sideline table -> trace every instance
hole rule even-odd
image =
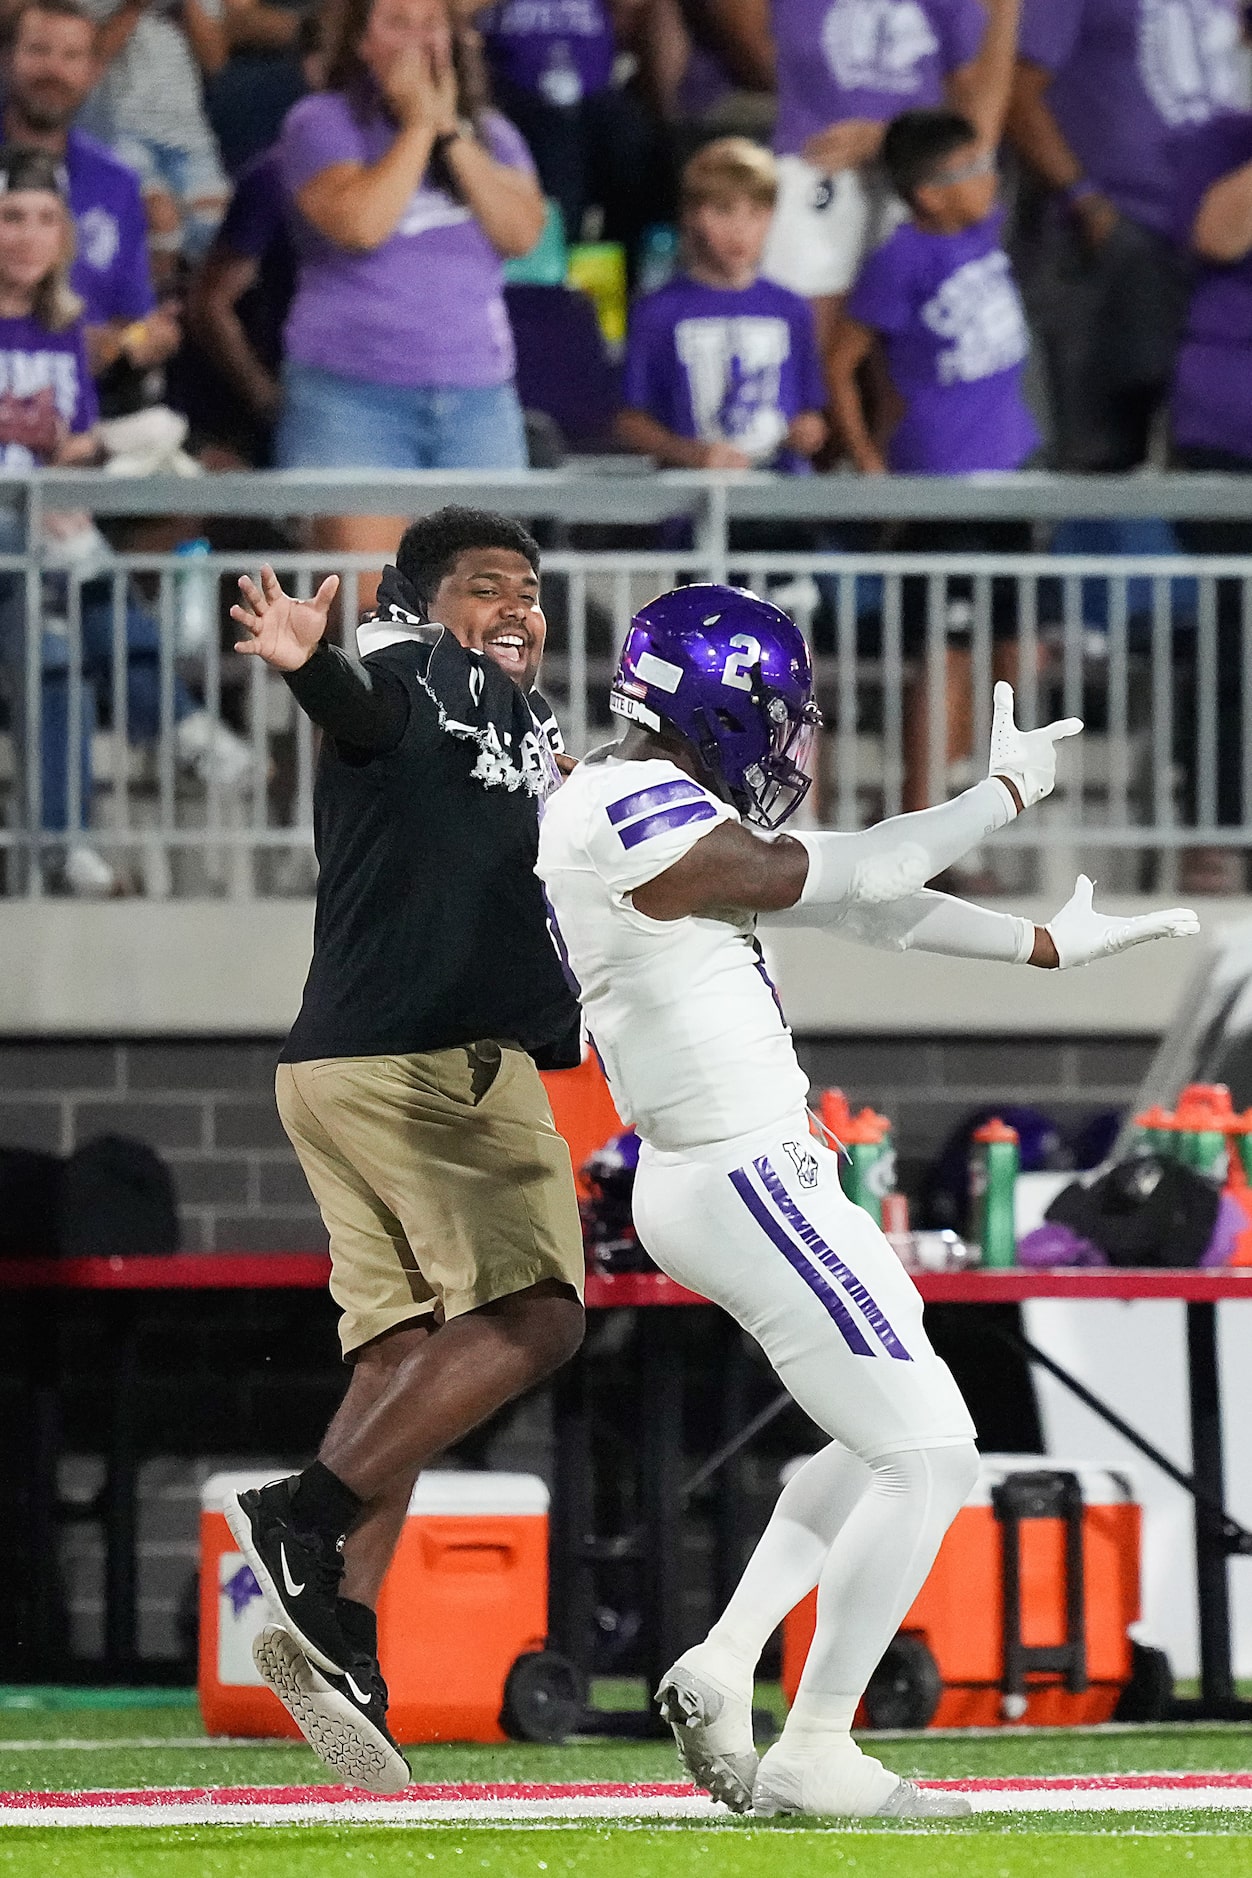
[[[1025,1338],[1002,1332],[1029,1361],[1045,1369],[1193,1497],[1200,1649],[1200,1693],[1197,1701],[1177,1703],[1178,1712],[1195,1719],[1252,1720],[1252,1703],[1237,1699],[1233,1673],[1227,1560],[1234,1555],[1252,1555],[1252,1535],[1225,1511],[1222,1420],[1215,1306],[1222,1301],[1252,1302],[1252,1269],[1006,1269],[913,1275],[926,1304],[992,1305],[1052,1298],[1072,1300],[1175,1301],[1185,1304],[1192,1471],[1188,1476],[1087,1387]],[[674,1626],[680,1582],[679,1509],[681,1498],[680,1402],[673,1342],[661,1327],[669,1312],[648,1310],[655,1330],[644,1339],[644,1387],[649,1410],[640,1432],[645,1454],[645,1502],[648,1526],[649,1654],[662,1673],[682,1645]],[[587,1303],[590,1308],[692,1306],[706,1302],[658,1272],[588,1277]],[[567,1458],[567,1478],[557,1504],[586,1504],[577,1461]],[[554,1566],[565,1571],[578,1552],[578,1533],[571,1530],[553,1548]],[[558,1417],[558,1483],[563,1447],[577,1436],[577,1423]],[[577,1369],[556,1385],[565,1392],[571,1414],[577,1417]],[[553,1603],[578,1613],[580,1599],[572,1594]]]
[[[1252,1719],[1252,1705],[1236,1701],[1232,1669],[1227,1558],[1252,1552],[1252,1536],[1225,1512],[1215,1305],[1226,1300],[1252,1301],[1252,1270],[1012,1270],[916,1275],[924,1301],[972,1306],[1050,1298],[1077,1300],[1171,1300],[1185,1304],[1193,1472],[1187,1476],[1044,1352],[1019,1339],[1024,1355],[1047,1369],[1188,1491],[1194,1500],[1201,1671],[1196,1717]],[[682,1497],[681,1372],[669,1307],[700,1307],[707,1302],[657,1272],[613,1276],[587,1275],[588,1309],[642,1309],[644,1384],[649,1409],[639,1429],[645,1464],[646,1575],[654,1654],[662,1671],[671,1659],[680,1584],[679,1517]],[[0,1260],[0,1292],[138,1294],[157,1292],[316,1290],[326,1286],[331,1264],[323,1253],[179,1254],[152,1257]],[[106,1667],[135,1673],[137,1450],[130,1392],[135,1376],[133,1311],[119,1320],[106,1455],[105,1527]],[[579,1589],[579,1557],[591,1532],[587,1408],[582,1364],[576,1362],[556,1379],[557,1454],[552,1529],[554,1638],[571,1653],[587,1601]],[[55,1540],[56,1415],[54,1402],[36,1403],[29,1471],[32,1484],[32,1540],[50,1556]],[[44,1573],[45,1619],[51,1621],[53,1577]],[[36,1388],[55,1393],[55,1377]]]

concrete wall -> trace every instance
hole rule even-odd
[[[77,902],[0,900],[0,1035],[278,1037],[288,1028],[298,1008],[311,948],[311,900]],[[825,934],[799,930],[762,933],[785,1008],[798,1033],[1038,1035],[1157,1035],[1167,1026],[1203,948],[1201,939],[1146,946],[1085,971],[1059,975],[915,954],[901,956],[845,944]],[[1200,908],[1205,933],[1252,913],[1252,901],[1209,901]],[[1143,911],[1146,901],[1101,897],[1109,912]],[[1043,921],[1057,909],[1055,900],[1046,905],[1017,904],[1011,909]]]

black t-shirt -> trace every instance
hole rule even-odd
[[[337,650],[323,646],[287,683],[324,732],[314,788],[314,837],[320,868],[312,961],[300,1012],[282,1053],[282,1061],[424,1052],[491,1038],[519,1042],[545,1068],[567,1067],[579,1061],[579,1013],[550,934],[544,897],[534,870],[538,833],[537,798],[523,788],[489,787],[473,775],[479,747],[441,729],[439,706],[422,681],[432,647],[412,639],[373,653],[358,670]],[[492,666],[486,681],[516,689]]]

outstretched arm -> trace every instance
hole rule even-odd
[[[281,672],[301,707],[320,728],[348,749],[374,756],[397,748],[409,720],[409,695],[400,680],[387,670],[355,667],[339,649],[324,641],[330,608],[339,584],[337,576],[327,577],[311,601],[301,601],[284,592],[271,566],[263,567],[260,590],[246,575],[238,582],[247,604],[232,606],[231,615],[248,636],[235,644],[236,652],[257,656]]]
[[[1089,963],[1155,939],[1186,936],[1199,931],[1198,919],[1190,909],[1177,907],[1127,918],[1100,915],[1093,908],[1093,883],[1083,875],[1065,906],[1046,926],[925,890],[884,905],[851,904],[833,929],[851,941],[884,950],[920,950],[942,955],[1063,969]],[[800,923],[793,916],[785,919],[786,924]]]
[[[1080,719],[1066,719],[1032,732],[1020,731],[1013,720],[1013,689],[1001,682],[994,695],[989,778],[946,804],[890,819],[858,833],[817,832],[764,841],[736,822],[721,823],[661,875],[633,890],[634,907],[651,918],[670,920],[730,907],[767,912],[795,909],[791,924],[837,924],[852,903],[884,904],[911,895],[1020,812],[1048,795],[1055,783],[1056,743],[1082,729]]]

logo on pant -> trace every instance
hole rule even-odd
[[[818,1163],[815,1156],[805,1145],[795,1141],[785,1141],[783,1146],[795,1169],[800,1187],[806,1190],[811,1190],[817,1188],[819,1177]]]

